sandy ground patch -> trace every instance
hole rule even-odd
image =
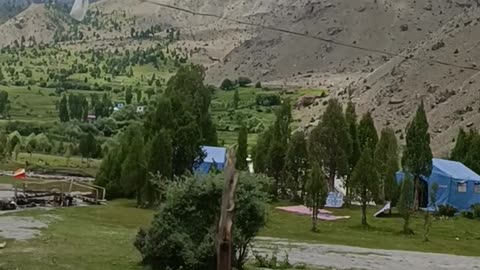
[[[279,252],[278,256],[282,259],[286,251],[288,254],[290,263],[295,264],[303,263],[310,266],[319,267],[332,267],[336,269],[354,269],[381,270],[385,269],[394,270],[414,269],[421,270],[431,270],[452,269],[463,270],[480,269],[480,257],[472,257],[443,254],[416,252],[389,250],[373,249],[334,245],[316,244],[293,242],[283,239],[259,237],[254,245],[254,249],[260,253],[271,254],[274,248],[278,246]]]

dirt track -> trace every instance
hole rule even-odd
[[[286,250],[288,253],[290,263],[295,264],[301,263],[315,267],[331,267],[335,269],[355,269],[378,270],[388,269],[389,270],[403,270],[407,269],[426,270],[437,270],[448,269],[463,270],[480,269],[480,257],[471,257],[442,254],[415,252],[361,248],[336,245],[313,244],[293,242],[284,239],[266,238],[261,237],[257,239],[254,245],[254,249],[262,253],[271,254],[273,248],[278,247],[280,251],[278,255],[282,260]]]

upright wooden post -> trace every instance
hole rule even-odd
[[[225,169],[225,180],[222,198],[221,210],[217,234],[217,270],[231,270],[232,258],[232,233],[233,217],[235,206],[234,202],[235,196],[235,192],[238,180],[238,174],[235,168],[236,159],[234,150],[230,149],[228,153],[227,162]]]

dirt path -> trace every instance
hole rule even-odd
[[[286,251],[288,254],[290,263],[295,264],[301,263],[315,267],[332,267],[335,269],[352,269],[381,270],[385,269],[394,270],[416,269],[417,270],[437,270],[448,269],[465,270],[480,269],[480,257],[471,257],[442,254],[415,252],[390,250],[372,249],[335,245],[313,244],[294,242],[289,242],[285,239],[267,238],[262,237],[257,239],[253,248],[261,253],[270,254],[275,247],[279,248],[278,256],[282,258]]]

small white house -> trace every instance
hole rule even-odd
[[[140,114],[141,114],[145,113],[146,109],[146,106],[137,106],[136,108],[136,112]]]

